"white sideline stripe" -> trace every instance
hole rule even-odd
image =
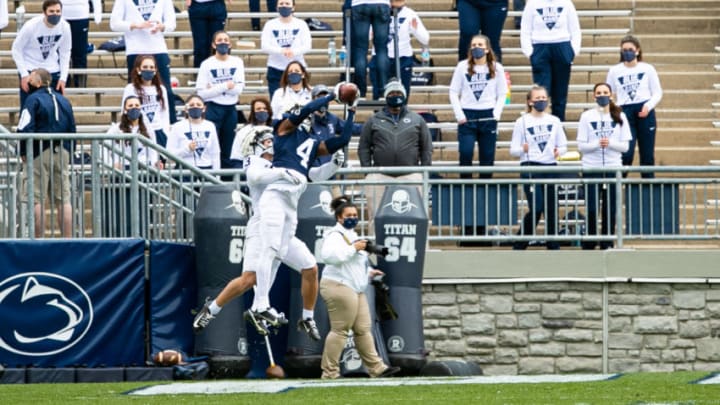
[[[715,373],[717,374],[712,375],[709,377],[704,378],[699,381],[696,382],[696,384],[720,384],[720,374]]]
[[[583,375],[547,375],[525,376],[485,376],[463,377],[433,377],[411,378],[363,379],[343,379],[331,381],[313,380],[258,380],[236,381],[221,381],[163,384],[131,391],[125,394],[145,396],[156,395],[252,393],[279,393],[290,389],[311,388],[323,388],[357,386],[394,386],[438,385],[481,384],[523,383],[554,383],[603,381],[618,378],[621,374],[585,374]]]

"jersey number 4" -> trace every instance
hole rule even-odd
[[[301,158],[301,165],[305,168],[307,168],[311,153],[313,149],[314,141],[313,139],[309,138],[297,147],[296,151],[297,155]]]

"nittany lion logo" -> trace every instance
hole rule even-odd
[[[78,284],[68,278],[55,274],[40,272],[33,272],[12,276],[0,282],[0,325],[0,348],[17,354],[31,356],[44,356],[56,354],[65,351],[79,342],[90,329],[93,319],[93,307],[89,296]]]

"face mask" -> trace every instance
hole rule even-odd
[[[636,57],[636,55],[635,51],[625,50],[623,51],[621,51],[621,56],[623,61],[625,62],[629,62],[633,61]]]
[[[223,55],[229,54],[230,50],[230,45],[226,43],[218,43],[220,44],[216,44],[216,50],[218,54]]]
[[[265,124],[267,121],[269,117],[269,113],[266,111],[258,111],[256,112],[255,113],[255,123],[258,124]]]
[[[287,76],[288,83],[292,85],[295,85],[301,83],[302,79],[302,74],[298,73],[289,73]]]
[[[130,121],[134,121],[138,119],[141,115],[141,109],[139,108],[132,108],[128,110],[126,114],[128,118]]]
[[[533,108],[539,112],[543,112],[547,107],[548,105],[548,101],[546,100],[539,100],[533,102]]]
[[[484,57],[485,55],[485,50],[482,48],[472,48],[471,50],[471,54],[474,59],[480,59]]]
[[[291,16],[293,11],[292,7],[278,7],[278,13],[279,13],[281,17],[287,17]]]
[[[201,118],[203,113],[203,108],[193,107],[188,109],[188,116],[193,119],[197,119]]]
[[[388,96],[386,99],[386,102],[388,106],[394,108],[403,106],[405,102],[405,97],[401,95],[396,95],[392,96]]]
[[[317,111],[321,115],[325,115],[328,109],[328,104],[325,104],[321,106]]]
[[[46,16],[48,24],[52,25],[53,26],[57,25],[60,21],[62,16],[60,15],[55,14],[51,14]]]
[[[345,218],[343,221],[342,226],[347,229],[353,229],[357,226],[358,222],[358,218],[355,218],[351,217],[349,218]]]
[[[141,77],[143,81],[150,81],[154,78],[155,74],[155,71],[149,70],[141,70]]]
[[[36,86],[29,84],[28,85],[28,93],[30,94],[40,89],[40,86]]]
[[[596,102],[600,107],[604,107],[609,105],[610,103],[610,96],[597,96],[596,98]]]

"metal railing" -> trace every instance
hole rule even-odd
[[[555,167],[518,166],[470,167],[448,166],[381,168],[348,168],[340,170],[336,180],[319,183],[331,186],[334,192],[351,195],[361,207],[361,234],[370,234],[371,218],[367,212],[367,203],[378,200],[383,189],[372,186],[407,185],[418,187],[430,222],[428,237],[431,244],[474,242],[498,246],[525,243],[532,245],[551,243],[577,246],[594,243],[621,248],[629,241],[645,240],[664,241],[716,241],[720,239],[720,166],[661,167],[627,167],[619,169],[583,169],[577,164],[565,164]],[[0,127],[0,237],[7,238],[62,236],[62,224],[49,203],[58,200],[54,186],[41,191],[39,200],[26,191],[32,184],[24,173],[40,169],[35,160],[22,161],[18,156],[19,144],[24,141],[31,156],[34,139],[40,147],[72,139],[76,145],[67,173],[71,188],[72,237],[135,237],[171,241],[193,241],[192,219],[203,185],[233,182],[238,189],[243,185],[242,170],[202,171],[188,164],[143,136],[96,134],[12,134]],[[138,154],[139,149],[152,149],[165,159],[165,167],[160,169],[142,160]],[[528,212],[539,217],[538,223],[523,229],[522,220]],[[388,174],[389,179],[367,180],[367,174]],[[644,172],[654,172],[657,178],[645,179],[637,175]],[[548,213],[556,218],[555,230],[547,221]],[[412,172],[419,174],[414,178],[392,177]],[[41,220],[43,225],[36,235],[34,224]],[[553,196],[549,201],[537,196],[541,193]],[[528,203],[528,191],[533,197],[533,203]],[[41,207],[38,212],[27,207]]]

